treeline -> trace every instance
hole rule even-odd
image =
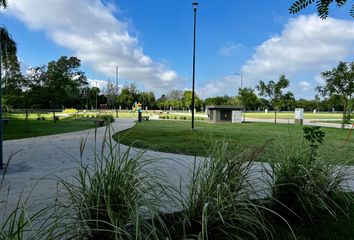
[[[296,99],[292,93],[288,93],[281,99],[281,103],[277,109],[281,111],[292,111],[296,108],[304,108],[305,111],[311,111],[315,110],[322,111],[343,111],[343,97],[339,95],[334,95],[330,97],[321,100],[318,96],[315,96],[315,99],[310,100],[306,99]],[[268,99],[257,96],[252,89],[247,88],[245,89],[240,89],[240,96],[234,96],[232,97],[227,95],[214,97],[205,99],[204,103],[206,106],[211,105],[241,105],[241,96],[245,97],[243,99],[246,110],[253,111],[263,111],[266,109],[273,111],[274,107]],[[354,101],[352,100],[351,106],[354,106]]]
[[[178,110],[187,110],[191,108],[192,102],[192,91],[188,90],[183,91],[177,90],[172,90],[156,99],[154,92],[139,91],[134,83],[125,86],[119,89],[113,84],[108,82],[104,92],[95,86],[89,86],[87,78],[84,72],[80,70],[81,62],[79,58],[62,56],[57,61],[52,61],[45,65],[30,68],[25,75],[21,73],[20,65],[17,58],[10,58],[2,67],[4,71],[2,84],[3,96],[3,107],[8,108],[57,109],[65,108],[90,109],[100,108],[103,105],[107,108],[111,109],[120,107],[123,109],[131,109],[134,103],[138,102],[142,103],[143,108],[167,110],[171,109]],[[259,91],[257,96],[255,89],[247,88],[239,89],[239,94],[236,96],[219,96],[205,99],[204,101],[195,94],[195,108],[198,110],[204,110],[207,105],[242,105],[247,111],[269,110],[292,111],[296,108],[303,108],[307,111],[317,110],[322,111],[330,111],[334,109],[337,111],[343,111],[343,100],[350,100],[346,107],[352,108],[354,99],[338,92],[334,92],[327,97],[322,99],[317,94],[313,100],[299,99],[295,99],[294,94],[290,92],[283,93],[282,90],[289,86],[289,82],[283,74],[277,82],[270,81],[268,84],[262,82],[255,88]],[[352,93],[353,89],[351,84],[348,90]]]

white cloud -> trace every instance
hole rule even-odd
[[[300,16],[289,21],[280,35],[274,36],[256,48],[256,51],[252,58],[242,67],[242,71],[248,80],[254,84],[261,80],[277,79],[280,74],[285,74],[290,76],[290,80],[298,74],[315,73],[319,73],[338,63],[338,61],[353,57],[354,51],[354,21],[342,20],[331,18],[323,20],[316,16],[312,15],[310,16]]]
[[[12,2],[8,9],[10,13],[23,22],[32,29],[45,31],[48,36],[56,43],[65,48],[70,49],[82,60],[98,72],[110,76],[114,75],[114,66],[119,65],[121,69],[119,73],[122,78],[142,83],[149,89],[155,88],[164,89],[172,87],[182,81],[177,81],[179,78],[176,72],[170,69],[162,63],[156,62],[146,55],[139,44],[139,40],[128,31],[130,27],[128,23],[117,19],[113,14],[115,10],[115,6],[99,0],[29,0],[17,0]]]
[[[311,89],[311,87],[312,87],[310,83],[306,81],[300,81],[298,85],[303,91],[307,91]]]
[[[238,43],[237,44],[233,42],[228,42],[219,50],[219,54],[226,57],[233,55],[234,53],[243,49],[244,49],[244,46],[242,44]]]
[[[101,93],[105,92],[107,88],[108,81],[95,79],[87,79],[89,86],[90,87],[95,87],[99,88]]]
[[[226,76],[226,77],[214,81],[210,81],[208,82],[203,86],[202,87],[204,98],[227,95],[232,96],[236,95],[240,86],[240,80],[241,79],[236,76]],[[199,91],[198,90],[198,95],[200,95]]]

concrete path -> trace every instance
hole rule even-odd
[[[9,166],[0,189],[0,217],[3,209],[3,204],[7,201],[7,208],[10,209],[16,206],[19,198],[25,199],[30,195],[28,199],[28,205],[33,205],[39,202],[51,201],[61,190],[58,186],[57,179],[68,179],[75,174],[79,166],[81,160],[80,153],[80,145],[86,138],[86,145],[82,157],[82,163],[87,164],[94,162],[94,152],[96,148],[98,152],[101,150],[102,143],[106,133],[106,126],[100,128],[75,132],[23,139],[4,141],[4,162],[9,162]],[[133,127],[135,123],[133,119],[120,119],[112,124],[113,133]],[[3,169],[0,173],[0,184],[1,178],[5,175]]]

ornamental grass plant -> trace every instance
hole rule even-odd
[[[332,165],[324,158],[332,156],[322,156],[318,154],[317,149],[323,143],[325,135],[318,127],[304,127],[304,140],[300,143],[295,141],[288,144],[280,143],[276,143],[273,150],[264,155],[262,159],[270,164],[271,170],[268,172],[271,179],[269,183],[273,200],[271,204],[271,208],[286,218],[289,222],[297,224],[297,223],[312,222],[317,218],[324,215],[334,217],[340,212],[345,214],[348,206],[354,203],[352,196],[347,193],[348,189],[347,183],[352,177],[348,167],[344,165]]]

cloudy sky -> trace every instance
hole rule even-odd
[[[115,66],[119,66],[119,85],[135,82],[140,90],[152,90],[158,95],[174,89],[191,89],[193,28],[193,19],[192,0],[135,0],[9,0],[9,8],[1,13],[1,23],[6,26],[18,44],[18,54],[24,67],[41,65],[65,55],[79,57],[82,61],[82,67],[93,85],[105,86],[105,81],[115,81]],[[290,81],[289,90],[293,91],[297,98],[313,98],[315,87],[322,83],[320,73],[337,65],[339,61],[353,61],[354,51],[354,20],[349,15],[350,4],[342,8],[332,7],[330,17],[326,21],[316,17],[314,5],[297,15],[289,15],[287,10],[293,1],[263,0],[244,1],[225,0],[221,1],[209,0],[199,0],[197,26],[196,91],[205,98],[220,95],[235,95],[240,85],[240,76],[233,73],[243,73],[243,86],[253,87],[260,81],[277,80],[280,74],[286,74]]]

